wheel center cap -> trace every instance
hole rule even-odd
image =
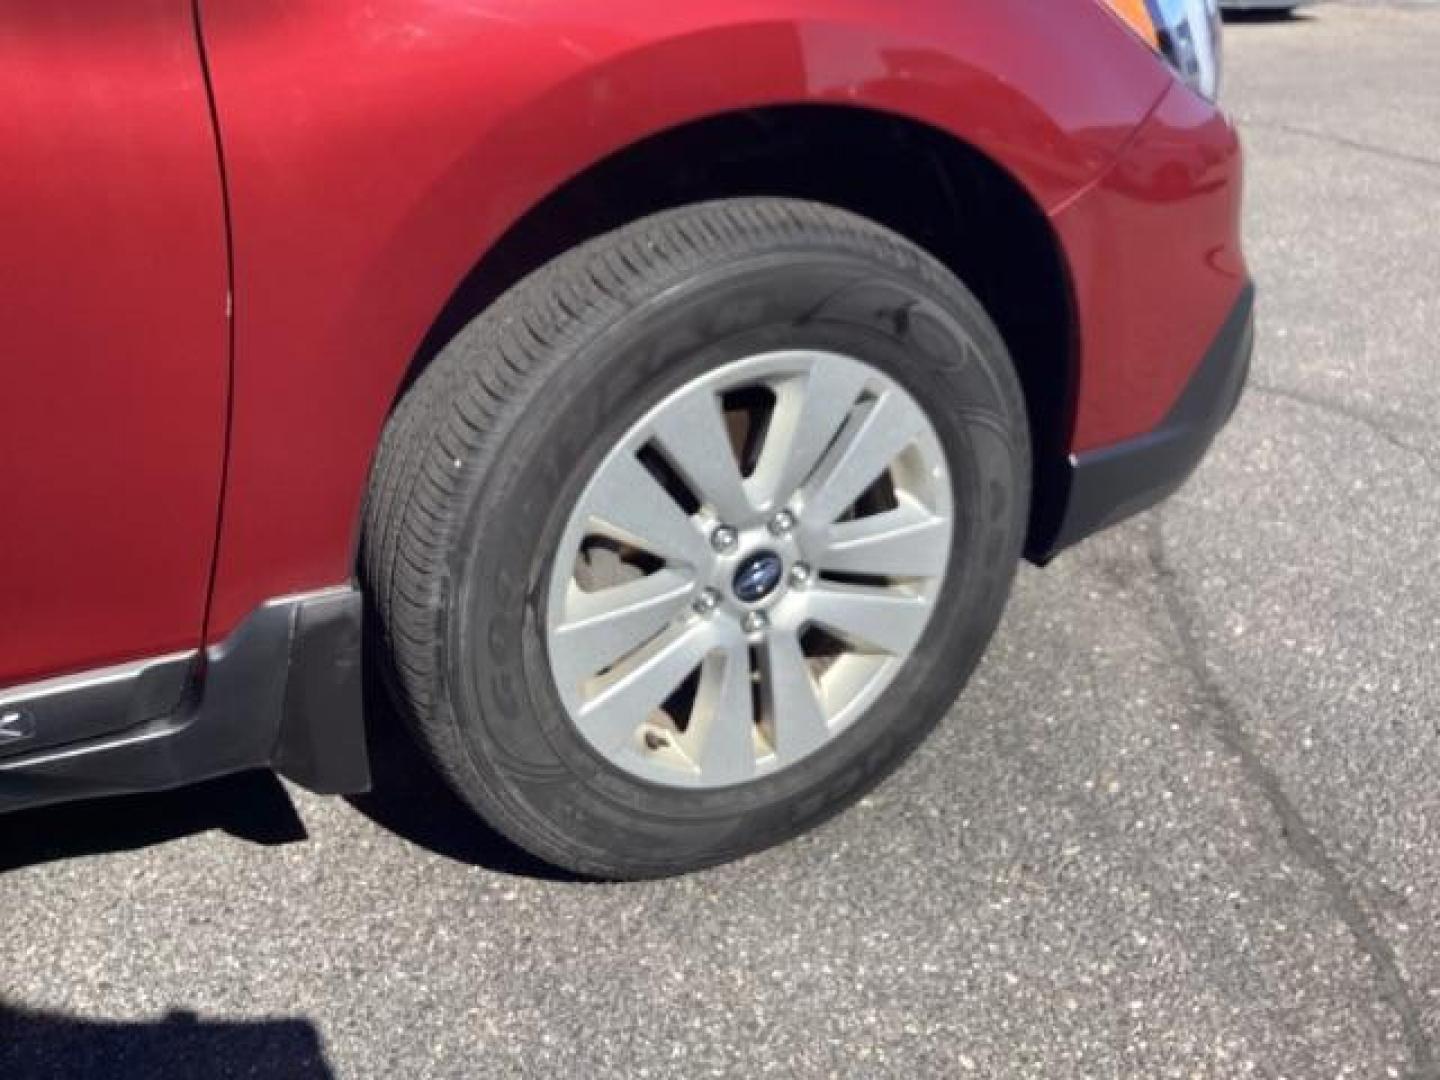
[[[773,593],[781,581],[784,570],[783,561],[779,555],[770,551],[760,551],[746,558],[738,567],[732,580],[732,588],[735,595],[742,603],[751,604],[761,601]]]

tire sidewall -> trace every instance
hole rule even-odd
[[[569,863],[613,871],[616,850],[625,850],[627,874],[719,862],[802,831],[857,798],[908,753],[948,709],[983,652],[1001,613],[1018,557],[1028,505],[1029,461],[1023,404],[1001,340],[977,304],[949,275],[917,254],[913,265],[892,265],[854,251],[785,251],[742,259],[675,281],[601,325],[573,327],[525,407],[515,411],[489,469],[462,490],[464,510],[449,553],[442,611],[442,690],[437,701],[463,750],[471,780]],[[818,752],[777,773],[724,790],[667,787],[642,780],[608,762],[578,733],[555,690],[546,653],[546,593],[560,535],[585,483],[610,447],[659,400],[698,375],[732,360],[778,349],[814,349],[854,356],[897,380],[926,411],[949,460],[956,529],[945,579],[920,646],[873,705]]]

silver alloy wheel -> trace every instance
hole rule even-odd
[[[891,682],[923,636],[949,560],[953,533],[951,487],[939,436],[915,398],[880,370],[855,359],[827,352],[787,351],[749,357],[712,370],[669,395],[628,430],[603,459],[576,502],[560,542],[549,583],[546,639],[552,676],[563,703],[581,735],[611,763],[647,781],[675,786],[711,788],[738,784],[784,768],[817,750],[860,716]]]

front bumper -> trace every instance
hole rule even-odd
[[[1070,455],[1062,495],[1049,527],[1041,537],[1033,536],[1029,558],[1042,564],[1068,546],[1157,504],[1180,487],[1195,469],[1214,438],[1233,413],[1247,378],[1253,351],[1254,287],[1247,284],[1174,406],[1159,426],[1145,434],[1101,449]]]

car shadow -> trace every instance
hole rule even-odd
[[[377,680],[368,680],[366,691],[367,736],[373,785],[368,793],[347,797],[353,807],[379,826],[424,849],[448,859],[509,875],[559,882],[577,882],[587,880],[551,866],[518,847],[488,826],[445,784],[414,741]]]
[[[1290,23],[1301,25],[1315,21],[1314,14],[1305,10],[1264,9],[1254,10],[1227,10],[1222,13],[1223,20],[1226,25]]]
[[[326,1080],[335,1076],[325,1057],[323,1043],[314,1024],[303,1018],[286,1018],[255,1021],[202,1019],[194,1013],[176,1010],[158,1020],[133,1022],[85,1019],[13,1006],[0,1001],[0,1076],[40,1080],[94,1077],[115,1080],[179,1077],[284,1077],[296,1080]]]
[[[308,834],[285,785],[269,771],[256,770],[164,792],[104,798],[0,814],[0,872],[84,856],[139,849],[216,830],[259,845],[274,846],[307,840]],[[366,686],[367,735],[373,784],[369,793],[349,797],[350,804],[365,817],[407,841],[442,857],[510,875],[562,882],[587,880],[552,867],[522,850],[483,823],[441,780],[398,719],[382,688]]]
[[[308,834],[283,784],[270,772],[250,772],[160,793],[114,797],[40,808],[0,815],[0,872],[82,856],[133,850],[216,830],[260,845],[273,846],[306,840]]]

